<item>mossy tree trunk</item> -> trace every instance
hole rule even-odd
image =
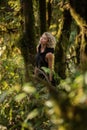
[[[86,16],[87,10],[87,1],[85,0],[75,1],[77,0],[70,0],[70,4],[71,8],[70,7],[71,14],[75,21],[76,21],[77,25],[78,26],[80,31],[79,32],[78,38],[77,41],[77,48],[79,48],[78,52],[80,52],[79,57],[80,61],[80,65],[81,69],[85,71],[86,69],[87,71],[87,14]]]
[[[81,36],[79,34],[80,30],[78,26],[77,27],[77,35],[75,39],[75,46],[76,58],[76,65],[79,66],[80,62],[80,50],[81,40]]]
[[[21,51],[24,58],[25,68],[25,79],[28,83],[29,80],[30,64],[34,65],[34,59],[36,47],[35,46],[35,32],[34,19],[33,4],[33,0],[26,0],[24,1],[23,1],[22,5],[23,9],[24,21],[24,31],[23,36],[21,40]]]
[[[71,16],[69,11],[65,9],[63,13],[62,23],[61,21],[60,25],[61,23],[59,30],[58,31],[58,35],[57,33],[58,37],[58,41],[56,49],[55,58],[56,56],[55,61],[56,65],[55,66],[58,73],[60,77],[64,79],[66,76],[66,52],[68,44],[67,43],[69,40],[70,32],[71,20],[72,22]]]

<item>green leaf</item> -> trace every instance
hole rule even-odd
[[[25,93],[21,93],[15,97],[15,100],[19,102],[26,97],[26,94]]]
[[[36,90],[31,83],[26,83],[23,87],[23,91],[27,93],[31,93],[29,94],[36,92]]]
[[[29,113],[25,121],[26,122],[30,119],[31,119],[35,118],[38,114],[38,110],[36,109],[35,109]]]

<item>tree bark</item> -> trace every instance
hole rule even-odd
[[[52,14],[52,7],[51,0],[49,0],[47,4],[48,16],[48,29],[50,27]]]
[[[79,0],[81,1],[75,0],[69,0],[70,2],[71,7],[77,12],[78,15],[79,13],[80,17],[81,17],[85,20],[87,21],[87,0]]]
[[[58,36],[59,34],[58,39],[59,37],[58,41],[59,40],[57,44],[55,58],[56,56],[55,60],[56,58],[55,63],[56,61],[56,68],[57,66],[56,70],[58,71],[58,75],[62,78],[64,78],[62,79],[66,78],[66,52],[67,48],[68,44],[67,46],[67,41],[69,40],[70,32],[71,21],[72,21],[70,13],[68,10],[64,10],[63,15],[62,24],[62,28],[59,28],[60,35],[59,33]]]
[[[39,0],[39,7],[40,21],[40,34],[43,34],[46,30],[46,0]]]
[[[75,1],[77,0],[70,0],[70,4],[71,8],[70,11],[71,9],[71,14],[75,21],[76,21],[77,25],[78,26],[80,31],[79,32],[79,37],[77,43],[78,41],[79,52],[80,52],[79,56],[80,62],[80,68],[84,71],[86,71],[87,69],[87,14],[86,16],[87,10],[87,1],[85,0]],[[79,48],[79,44],[80,42],[80,46]]]
[[[25,68],[25,79],[28,83],[29,79],[29,76],[30,70],[29,66],[30,68],[30,64],[34,65],[34,59],[36,47],[35,46],[35,31],[34,18],[33,5],[33,1],[31,0],[24,0],[26,1],[22,1],[23,12],[24,18],[24,31],[23,36],[21,40],[21,51],[24,58]]]

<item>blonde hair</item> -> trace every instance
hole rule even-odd
[[[45,32],[42,34],[46,35],[46,36],[48,39],[47,47],[50,48],[54,48],[55,49],[56,44],[56,40],[54,36],[50,33],[49,32]]]

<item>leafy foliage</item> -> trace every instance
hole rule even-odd
[[[79,73],[81,72],[74,71],[71,77],[67,77],[67,79],[65,80],[61,80],[59,85],[56,87],[60,93],[58,97],[62,99],[56,104],[50,98],[49,92],[46,87],[44,83],[39,82],[33,77],[31,78],[31,82],[26,84],[20,81],[23,80],[24,70],[23,61],[20,56],[21,55],[17,54],[17,58],[9,59],[3,62],[2,70],[0,86],[0,109],[1,107],[0,116],[0,124],[4,127],[10,130],[19,129],[23,130],[27,129],[28,130],[38,129],[39,130],[45,130],[43,129],[52,130],[57,129],[57,124],[60,130],[63,128],[66,129],[71,127],[71,124],[73,128],[74,110],[72,110],[79,107],[82,109],[86,110],[87,106],[87,86],[87,73],[83,74]],[[79,118],[83,118],[80,114],[81,113],[78,114]],[[78,118],[76,117],[75,121],[78,122]],[[66,121],[70,121],[71,119],[71,123],[68,122]],[[14,72],[15,68],[16,70],[15,74]],[[67,104],[68,102],[72,105]],[[59,104],[61,104],[60,107],[59,106],[58,108]],[[67,110],[66,114],[64,111],[66,111]],[[78,128],[77,125],[76,128]],[[78,110],[77,113],[79,112]]]
[[[66,51],[67,53],[66,59],[67,69],[66,73],[67,77],[64,80],[59,77],[57,73],[54,74],[56,79],[58,78],[60,82],[57,83],[55,88],[57,92],[56,98],[53,98],[48,89],[49,84],[45,81],[42,81],[41,79],[34,77],[32,64],[30,70],[30,82],[25,84],[24,80],[25,72],[25,67],[24,60],[21,54],[21,51],[17,48],[18,40],[22,31],[23,26],[24,22],[23,16],[20,15],[22,10],[20,7],[20,0],[1,0],[0,3],[0,129],[3,130],[86,130],[87,128],[86,122],[87,118],[87,72],[82,73],[80,69],[76,65],[75,44],[74,45],[75,36],[77,35],[75,23],[72,23],[71,32],[69,42],[63,35],[65,42],[68,46]],[[63,11],[57,10],[60,6],[62,10],[61,4],[62,4],[60,0],[55,0],[52,4],[53,8],[52,21],[49,30],[51,30],[54,35],[56,35],[59,28],[59,24],[62,20],[61,16]],[[39,15],[37,18],[38,13],[37,6],[37,1],[34,1],[34,12],[36,20],[35,24],[37,33],[37,38],[39,35]],[[45,68],[43,68],[48,74],[50,71]]]

